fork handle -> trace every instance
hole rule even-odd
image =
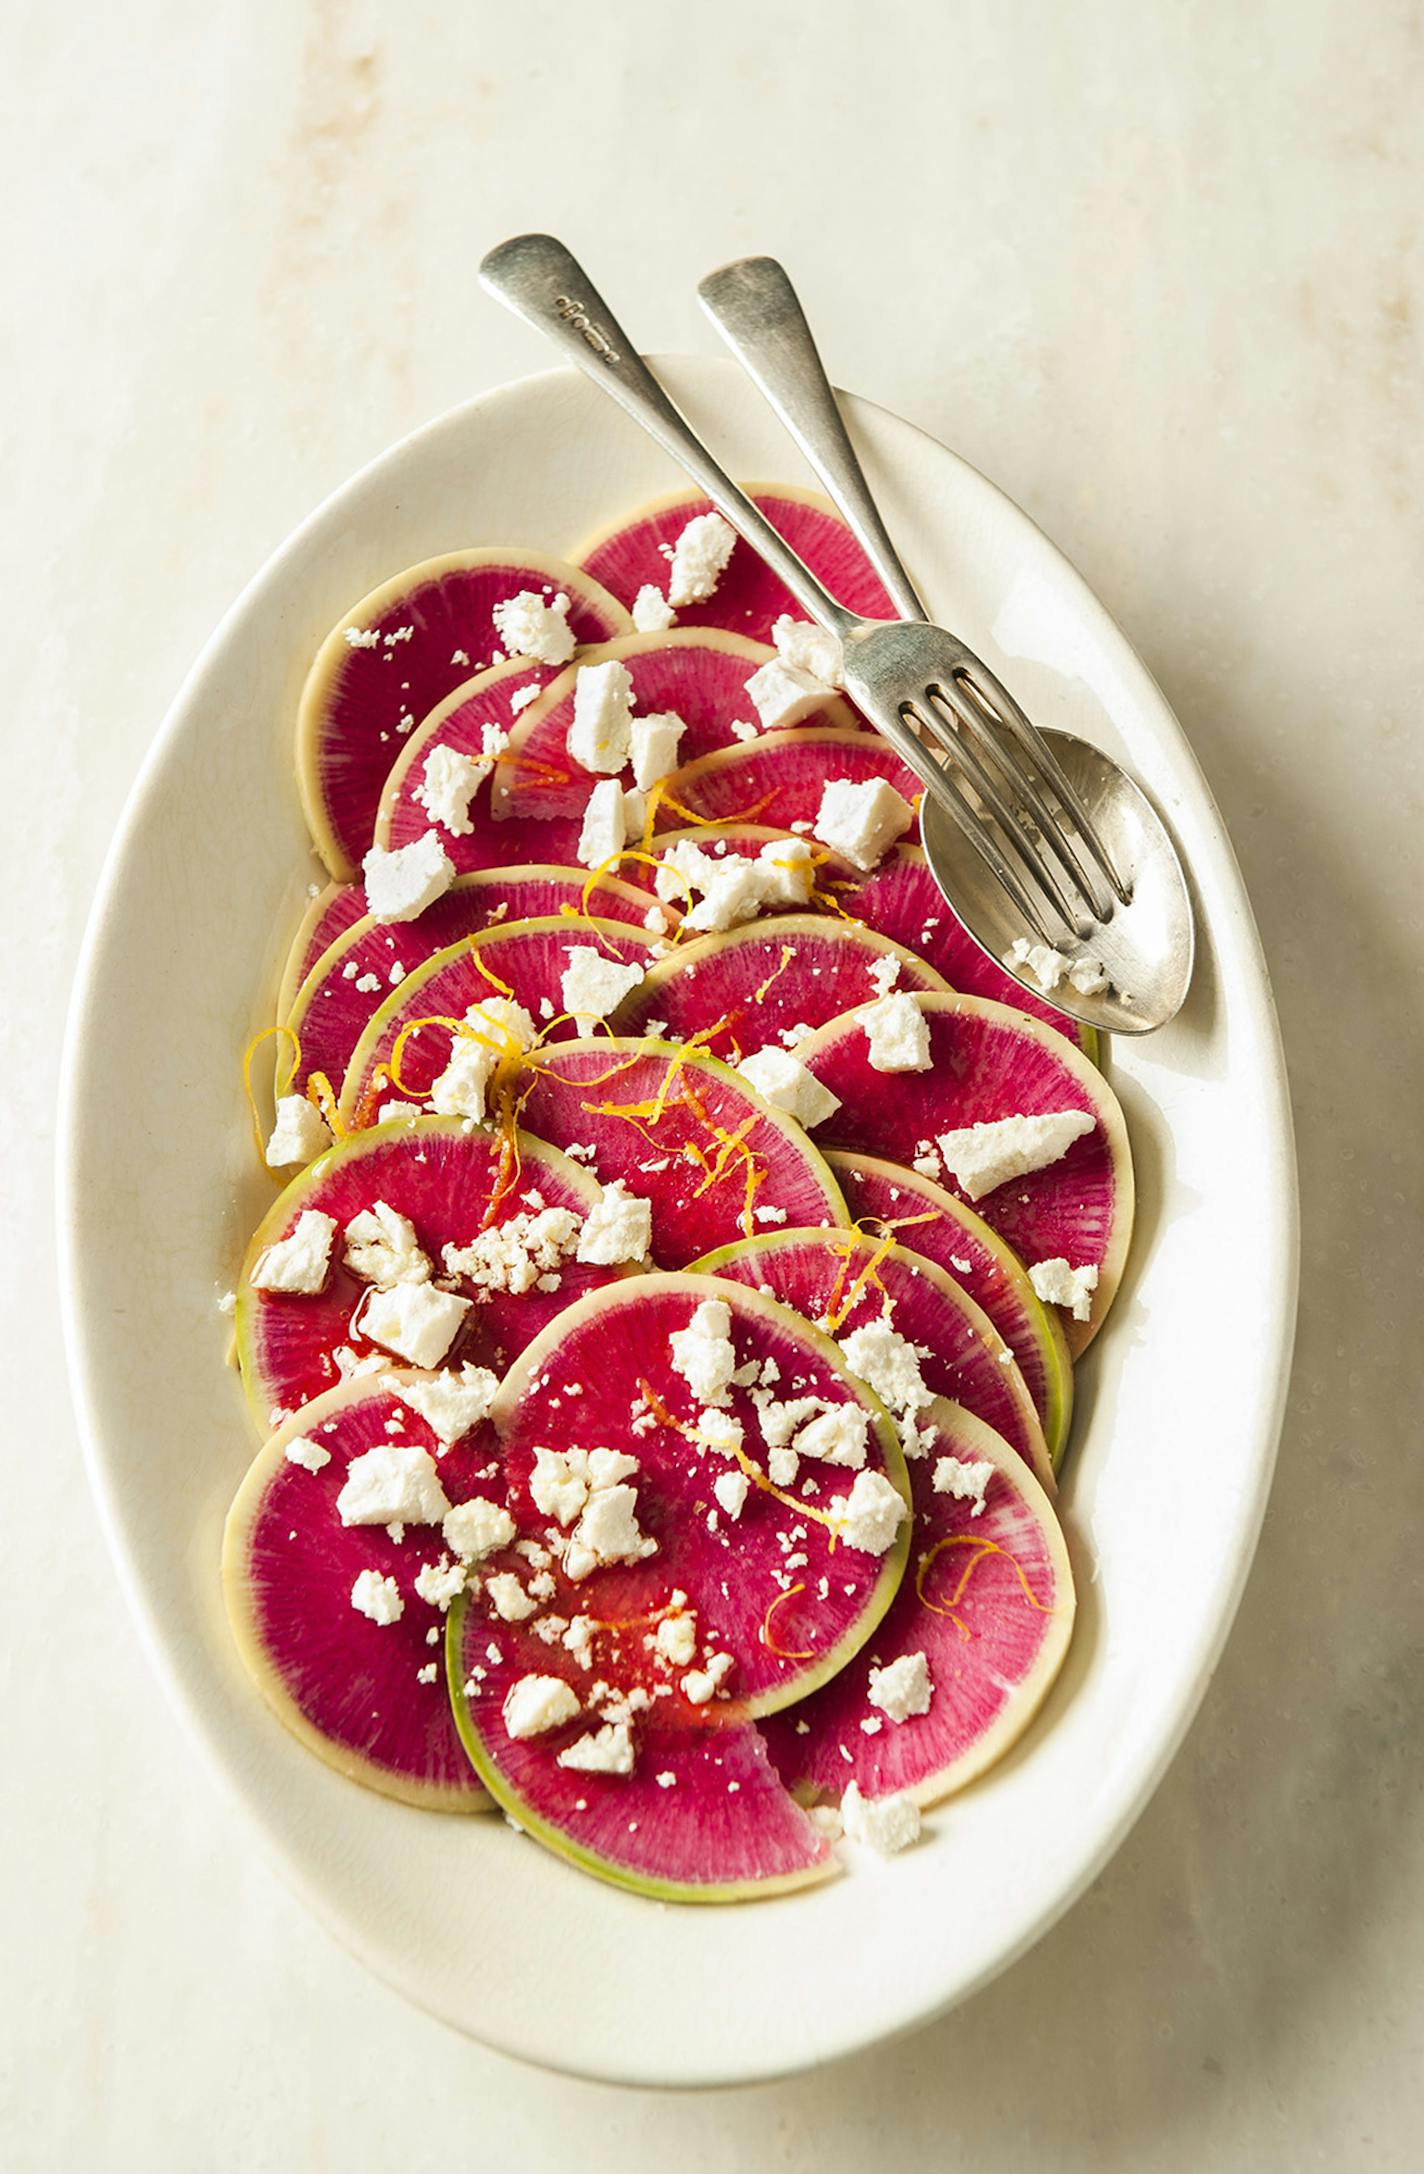
[[[737,532],[776,574],[811,618],[843,641],[862,622],[833,599],[751,500],[717,463],[642,360],[573,255],[553,236],[534,234],[515,237],[490,251],[479,268],[484,286],[533,327],[545,334],[675,458]]]
[[[784,267],[772,257],[752,256],[729,263],[703,278],[698,289],[704,309],[797,443],[855,535],[903,618],[923,620],[929,617],[887,533],[849,435],[798,296]]]

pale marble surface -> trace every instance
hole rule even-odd
[[[625,0],[601,9],[464,5],[137,4],[123,11],[11,9],[0,152],[8,187],[4,583],[10,625],[3,851],[15,931],[6,1022],[3,1313],[11,1418],[4,1521],[4,1990],[0,1997],[0,2152],[9,2168],[393,2168],[417,2157],[444,2165],[840,2169],[883,2163],[1131,2171],[1417,2168],[1424,2151],[1419,2052],[1424,2003],[1419,1396],[1419,659],[1424,25],[1417,7],[1276,0],[1250,7],[759,6],[740,0],[699,16]],[[1267,1534],[1237,1629],[1199,1722],[1155,1802],[1105,1877],[1036,1952],[954,2018],[825,2076],[693,2100],[602,2091],[511,2067],[446,2033],[366,1979],[284,1894],[186,1748],[124,1617],[79,1466],[55,1318],[48,1154],[64,998],[95,874],[134,769],[185,667],[227,601],[288,527],[357,463],[430,413],[545,358],[473,285],[473,264],[491,239],[534,224],[564,231],[650,346],[700,345],[693,276],[725,255],[766,247],[791,262],[840,376],[943,436],[1005,484],[1075,558],[1144,651],[1182,715],[1232,825],[1273,963],[1296,1085],[1304,1190],[1304,1290],[1296,1381]],[[787,1999],[824,1999],[787,1957]]]

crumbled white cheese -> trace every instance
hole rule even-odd
[[[933,1491],[971,1502],[973,1516],[980,1516],[984,1509],[986,1488],[994,1475],[995,1467],[990,1460],[963,1461],[947,1454],[936,1461],[933,1476]]]
[[[677,767],[679,743],[686,729],[686,721],[673,711],[651,713],[633,719],[630,728],[630,750],[635,786],[646,791],[666,777]]]
[[[484,1590],[487,1598],[498,1616],[506,1622],[522,1622],[537,1611],[537,1604],[512,1571],[494,1573],[485,1580]]]
[[[579,1699],[568,1684],[560,1678],[546,1675],[528,1674],[518,1679],[507,1692],[501,1709],[506,1734],[512,1739],[521,1740],[543,1734],[562,1726],[581,1712]]]
[[[845,1403],[832,1407],[800,1428],[794,1436],[794,1450],[798,1456],[858,1471],[864,1465],[867,1449],[869,1418],[859,1404]]]
[[[547,1208],[534,1213],[519,1213],[484,1229],[466,1246],[447,1245],[443,1250],[444,1265],[450,1273],[466,1278],[479,1290],[521,1295],[537,1285],[541,1277],[556,1273],[576,1248],[580,1226],[578,1217],[568,1208]]]
[[[417,1445],[383,1441],[350,1461],[336,1505],[343,1526],[440,1523],[452,1509],[431,1454]]]
[[[265,1148],[265,1159],[269,1168],[279,1169],[308,1164],[332,1145],[332,1133],[317,1109],[304,1095],[292,1094],[279,1097],[276,1104],[276,1121]]]
[[[428,1283],[401,1283],[387,1290],[374,1289],[362,1308],[359,1326],[363,1335],[419,1368],[431,1370],[443,1359],[459,1331],[472,1302]]]
[[[492,618],[498,637],[509,657],[523,657],[553,666],[565,665],[574,654],[575,636],[569,624],[570,598],[562,591],[549,600],[533,590],[525,590],[493,606]]]
[[[568,1527],[581,1514],[589,1495],[588,1452],[578,1448],[560,1451],[545,1447],[536,1447],[534,1464],[528,1483],[532,1499],[540,1514],[562,1527]]]
[[[630,1192],[621,1177],[603,1185],[598,1201],[589,1210],[580,1233],[576,1257],[582,1263],[593,1265],[612,1265],[644,1258],[651,1248],[652,1202]]]
[[[1089,956],[1073,960],[1051,946],[1018,938],[1004,956],[1004,964],[1021,976],[1030,976],[1043,995],[1051,995],[1065,979],[1079,993],[1085,995],[1098,994],[1108,986],[1108,976],[1100,961]]]
[[[914,823],[913,811],[900,794],[882,778],[859,781],[837,779],[826,783],[813,828],[816,837],[865,872],[873,868],[888,849]]]
[[[810,844],[805,838],[788,837],[768,841],[761,846],[755,863],[762,889],[762,903],[776,909],[804,907],[810,900],[815,878],[815,865]]]
[[[932,1699],[933,1687],[926,1655],[922,1650],[901,1655],[888,1665],[870,1669],[868,1683],[868,1701],[896,1725],[928,1713]]]
[[[795,1448],[779,1447],[769,1450],[767,1466],[768,1475],[773,1484],[784,1489],[794,1485],[799,1471],[799,1456]]]
[[[635,787],[622,790],[622,808],[625,845],[636,845],[640,843],[646,826],[647,796],[644,791]],[[644,926],[658,933],[664,932],[667,925],[655,908],[644,919]]]
[[[1088,1263],[1073,1268],[1065,1257],[1058,1256],[1033,1264],[1028,1271],[1031,1283],[1038,1297],[1046,1303],[1068,1308],[1076,1320],[1087,1322],[1091,1315],[1092,1297],[1100,1278],[1097,1264]]]
[[[404,1611],[404,1604],[395,1579],[368,1568],[358,1573],[351,1590],[351,1607],[378,1625],[387,1626],[399,1620]]]
[[[729,1412],[709,1407],[701,1411],[695,1426],[698,1446],[728,1458],[735,1457],[742,1447],[744,1432],[741,1422]]]
[[[692,1612],[680,1612],[666,1616],[658,1623],[654,1638],[655,1649],[659,1657],[671,1666],[686,1668],[695,1656],[697,1637],[697,1618]]]
[[[470,755],[443,742],[436,745],[427,756],[422,767],[421,779],[412,796],[425,810],[432,822],[441,826],[453,836],[462,837],[472,833],[474,825],[469,812],[475,794],[492,767],[488,757]]]
[[[931,1062],[928,1020],[911,993],[902,991],[884,994],[855,1014],[867,1037],[869,1064],[882,1074],[929,1070]]]
[[[766,881],[758,862],[737,854],[729,854],[720,859],[706,861],[699,878],[702,896],[684,917],[685,931],[699,933],[720,933],[754,918],[766,899]]]
[[[448,1556],[442,1555],[438,1561],[424,1564],[414,1578],[414,1588],[417,1596],[442,1613],[446,1612],[465,1587],[466,1567],[462,1561],[451,1562]]]
[[[595,785],[585,805],[576,851],[579,863],[590,869],[598,869],[621,856],[628,834],[624,791],[615,777],[607,777]]]
[[[626,665],[616,658],[581,666],[575,674],[573,712],[565,740],[568,757],[587,771],[613,776],[629,762],[633,692],[632,677]]]
[[[514,1538],[515,1526],[509,1512],[501,1505],[484,1497],[474,1497],[451,1508],[442,1522],[442,1536],[447,1547],[464,1562],[477,1561],[509,1545]]]
[[[788,667],[807,675],[818,684],[823,693],[842,684],[842,649],[837,637],[811,622],[794,620],[786,613],[774,620],[771,630],[772,639],[779,656]]]
[[[719,1475],[713,1482],[713,1493],[720,1507],[727,1516],[734,1520],[739,1519],[747,1498],[750,1483],[747,1474],[740,1470],[731,1470]]]
[[[287,1461],[313,1474],[322,1470],[331,1460],[331,1452],[307,1436],[296,1436],[289,1441],[284,1452]]]
[[[729,1305],[721,1299],[710,1299],[699,1302],[686,1328],[671,1333],[669,1344],[672,1364],[700,1402],[711,1406],[726,1404],[736,1361],[731,1335],[731,1315]]]
[[[563,1009],[578,1019],[600,1020],[608,1016],[644,978],[645,967],[635,962],[624,965],[606,955],[594,945],[571,945],[568,950],[568,964],[561,977],[561,998]]]
[[[536,678],[521,685],[508,695],[508,707],[512,716],[517,716],[538,698],[542,690],[542,681]]]
[[[787,1445],[801,1426],[817,1415],[835,1409],[819,1397],[808,1396],[784,1401],[763,1397],[757,1399],[759,1425],[763,1440],[769,1449],[778,1449]]]
[[[770,1044],[742,1059],[735,1068],[771,1108],[788,1115],[809,1130],[827,1120],[840,1106],[840,1099],[829,1090],[795,1056]]]
[[[867,1845],[878,1854],[887,1856],[897,1853],[915,1842],[921,1833],[921,1815],[913,1799],[903,1792],[872,1798],[864,1797],[856,1783],[850,1782],[842,1799],[841,1812],[846,1838]]]
[[[314,1294],[322,1289],[328,1272],[332,1243],[336,1228],[335,1219],[320,1210],[303,1210],[289,1235],[265,1249],[253,1269],[250,1280],[254,1289],[272,1292]]]
[[[489,1369],[467,1361],[460,1369],[436,1372],[423,1379],[408,1379],[392,1383],[393,1390],[425,1420],[441,1443],[448,1446],[458,1441],[487,1417],[498,1388],[497,1376]]]
[[[894,988],[899,976],[901,961],[895,953],[887,951],[874,958],[868,969],[869,976],[877,997],[887,997]]]
[[[596,1731],[579,1738],[558,1755],[559,1766],[576,1771],[624,1776],[632,1772],[636,1756],[630,1726],[626,1721],[605,1724]]]
[[[746,682],[746,690],[756,710],[763,731],[786,730],[805,721],[823,708],[829,691],[824,684],[777,657],[761,665]]]
[[[685,525],[674,543],[667,595],[668,603],[675,609],[707,600],[714,594],[737,541],[735,532],[719,513],[710,511],[694,518]]]
[[[994,1121],[980,1122],[940,1135],[937,1141],[946,1167],[972,1202],[1007,1182],[1053,1164],[1078,1139],[1093,1131],[1097,1119],[1089,1111],[1071,1109],[1034,1116],[1017,1115]]]
[[[488,1084],[502,1063],[508,1063],[533,1044],[538,1031],[525,1007],[509,999],[490,997],[467,1008],[464,1023],[468,1031],[453,1036],[448,1064],[431,1085],[429,1098],[436,1114],[465,1117],[484,1122]]]
[[[385,1201],[377,1200],[370,1209],[359,1211],[344,1227],[344,1264],[351,1272],[385,1289],[400,1283],[428,1281],[431,1271],[430,1262],[419,1244],[413,1224]]]
[[[635,630],[641,633],[656,633],[668,630],[674,623],[675,615],[664,594],[654,584],[644,584],[638,591],[631,608],[631,614]]]
[[[657,1551],[657,1541],[642,1531],[637,1522],[637,1495],[634,1487],[622,1483],[593,1492],[572,1534],[563,1558],[564,1573],[576,1583],[595,1569],[612,1563],[641,1561]]]
[[[720,1688],[734,1667],[733,1655],[723,1652],[709,1654],[703,1670],[691,1671],[682,1677],[680,1687],[685,1697],[694,1705],[703,1705],[709,1702]]]
[[[570,1621],[562,1636],[562,1643],[579,1666],[589,1669],[592,1665],[592,1651],[593,1639],[600,1626],[596,1619],[585,1615],[575,1615]]]
[[[840,1340],[840,1348],[851,1370],[870,1386],[895,1415],[902,1416],[915,1413],[933,1401],[933,1394],[923,1382],[920,1355],[913,1343],[894,1329],[888,1319],[882,1316],[863,1325]]]
[[[848,1496],[834,1499],[828,1506],[835,1528],[845,1545],[872,1555],[884,1555],[893,1544],[900,1527],[909,1514],[904,1500],[880,1472],[860,1469]]]
[[[433,828],[404,846],[389,850],[374,844],[363,858],[362,871],[369,914],[380,923],[396,923],[412,920],[446,892],[456,872]]]

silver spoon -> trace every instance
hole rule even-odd
[[[803,611],[841,642],[846,692],[926,786],[921,828],[928,861],[956,912],[983,947],[998,959],[1020,938],[1062,954],[1071,968],[1100,964],[1108,985],[1092,995],[1060,982],[1052,998],[1074,1016],[1108,1031],[1139,1033],[1166,1022],[1180,1005],[1191,971],[1191,915],[1171,841],[1143,796],[1106,757],[1078,742],[1057,739],[1073,769],[1033,727],[987,667],[954,636],[927,623],[897,560],[897,600],[915,607],[916,616],[888,623],[848,613],[826,590],[705,448],[641,359],[573,256],[551,236],[516,237],[488,254],[480,269],[485,286],[558,345],[680,462],[731,525],[783,581]],[[844,451],[867,506],[870,496],[847,440]],[[959,870],[982,864],[983,881],[968,885]],[[876,515],[875,526],[891,561],[895,557]]]

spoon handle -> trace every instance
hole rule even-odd
[[[698,290],[704,309],[806,456],[872,563],[903,618],[923,620],[929,617],[888,535],[850,439],[800,301],[785,268],[773,258],[755,255],[729,263],[702,279]]]
[[[512,238],[489,253],[479,267],[483,284],[518,315],[546,335],[680,463],[724,517],[782,581],[805,612],[828,631],[843,639],[861,622],[833,599],[738,485],[723,471],[644,363],[577,261],[553,236],[534,234]]]

